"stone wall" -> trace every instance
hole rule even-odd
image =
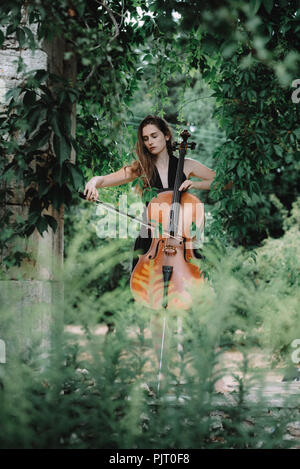
[[[63,287],[57,276],[57,268],[63,264],[64,236],[64,210],[62,206],[58,213],[53,207],[49,207],[47,213],[55,218],[58,224],[56,234],[49,228],[47,233],[41,236],[36,229],[28,239],[21,240],[22,248],[32,255],[32,260],[23,262],[20,268],[10,269],[6,278],[0,282],[0,310],[9,311],[18,318],[14,327],[14,334],[19,336],[30,333],[24,325],[30,310],[40,311],[40,318],[35,323],[37,329],[42,331],[46,342],[48,341],[49,327],[53,312],[53,306],[58,300],[62,306]],[[5,93],[22,80],[22,73],[18,73],[15,61],[21,56],[28,70],[45,69],[51,72],[64,76],[72,80],[76,81],[76,64],[74,59],[68,62],[64,61],[64,53],[67,49],[64,39],[59,38],[50,43],[42,43],[39,50],[34,52],[25,48],[20,50],[14,36],[6,40],[0,52],[0,103],[1,109],[5,109]],[[22,181],[15,181],[11,188],[15,194],[5,201],[14,214],[26,215],[28,208],[24,203],[24,192]],[[9,345],[10,337],[5,337],[6,326],[4,322],[0,320],[0,339]],[[75,105],[70,111],[72,115],[72,133],[75,137]],[[7,364],[9,362],[9,346],[6,351]],[[71,158],[74,163],[76,155],[72,152]],[[25,344],[27,340],[23,337],[21,343]],[[63,315],[63,308],[61,307],[61,315]]]

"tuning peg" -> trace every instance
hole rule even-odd
[[[189,149],[194,150],[196,147],[196,143],[194,142],[186,142],[187,148],[191,148]],[[171,147],[174,152],[180,145],[178,142],[173,142]]]

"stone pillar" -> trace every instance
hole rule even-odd
[[[59,212],[52,207],[46,212],[55,218],[58,224],[56,234],[49,227],[47,232],[42,237],[36,229],[28,239],[20,240],[21,246],[24,250],[32,255],[32,261],[24,260],[20,268],[11,268],[0,282],[0,339],[6,343],[6,361],[9,365],[10,357],[10,338],[6,336],[10,324],[10,330],[14,330],[15,338],[22,348],[32,340],[28,337],[36,331],[28,330],[26,322],[29,314],[34,313],[34,327],[32,320],[27,323],[43,334],[45,345],[48,343],[49,329],[56,303],[60,304],[60,318],[55,317],[60,323],[63,315],[62,301],[63,291],[63,286],[56,274],[56,266],[62,266],[63,262],[64,238],[64,210],[62,206]],[[0,53],[0,107],[5,109],[5,93],[23,79],[21,74],[17,72],[17,67],[14,62],[20,55],[27,66],[27,71],[38,69],[44,69],[72,80],[76,81],[76,65],[75,58],[66,62],[64,58],[64,53],[67,49],[64,39],[58,38],[49,43],[42,44],[40,49],[33,52],[25,48],[20,50],[14,37],[6,40]],[[6,203],[16,216],[18,214],[24,216],[28,208],[24,203],[24,189],[21,181],[15,181],[12,188],[14,196],[9,198]],[[72,115],[72,132],[75,137],[75,104],[70,111]],[[76,155],[72,152],[71,158],[74,163]]]

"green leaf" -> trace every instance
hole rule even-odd
[[[42,95],[42,98],[48,102],[53,102],[54,105],[54,99],[52,94],[49,88],[45,85],[40,84],[40,88],[44,93],[44,95]]]
[[[27,120],[28,128],[32,131],[36,130],[36,128],[39,122],[43,121],[46,115],[46,109],[44,108],[41,109],[40,106],[38,106],[29,112]]]
[[[275,145],[273,146],[276,154],[281,157],[283,155],[283,151],[281,146],[279,145]]]
[[[82,3],[77,3],[76,6],[76,11],[78,12],[79,16],[83,16],[85,10],[86,4],[85,6],[85,2],[80,2]]]
[[[261,5],[262,0],[250,0],[250,5],[252,13],[255,15],[258,11]]]
[[[273,2],[274,4],[273,0],[263,0],[263,5],[266,11],[270,14],[273,8]]]
[[[43,235],[43,232],[48,230],[48,224],[46,220],[45,216],[40,216],[37,221],[36,223],[36,227],[40,234]]]
[[[87,66],[89,66],[91,64],[91,60],[90,59],[86,57],[82,57],[81,59],[82,65]]]
[[[245,171],[243,167],[239,166],[237,168],[237,173],[240,179],[241,177],[242,179],[242,177],[245,173]]]
[[[153,58],[154,57],[150,54],[146,54],[143,58],[142,60],[145,61],[151,61]]]
[[[31,212],[28,217],[28,221],[30,225],[35,225],[37,222],[40,216],[40,212]]]
[[[0,48],[3,44],[5,39],[5,37],[2,31],[0,29]]]
[[[43,148],[47,143],[49,139],[51,134],[49,130],[47,133],[38,133],[34,138],[29,144],[26,150],[28,152],[26,153],[34,152],[35,150]]]
[[[28,90],[24,95],[23,99],[23,103],[25,106],[26,107],[30,107],[35,103],[36,95],[34,91]]]
[[[300,127],[296,129],[292,132],[296,135],[297,139],[300,139]]]
[[[57,96],[59,106],[61,106],[66,98],[67,96],[66,92],[63,89],[62,91],[58,93],[58,98]]]
[[[18,98],[21,92],[21,88],[18,87],[14,87],[7,91],[5,98],[7,101],[11,98],[13,98],[15,101]]]
[[[6,34],[8,36],[16,31],[16,25],[12,24],[10,24],[7,29]]]
[[[30,224],[29,226],[28,224],[24,230],[24,235],[28,237],[34,232],[35,228],[35,226]]]
[[[64,136],[59,137],[56,135],[54,135],[53,142],[54,150],[57,157],[59,161],[60,165],[66,160],[70,157],[71,149],[71,145]]]
[[[42,197],[48,192],[49,188],[49,184],[45,181],[39,181],[38,195],[40,199]]]
[[[70,164],[69,167],[71,173],[74,186],[75,190],[78,190],[79,188],[83,183],[84,179],[80,171],[72,164]]]
[[[28,27],[24,26],[23,29],[23,30],[26,34],[30,42],[30,44],[33,48],[35,42],[34,40],[34,36],[32,32]]]
[[[49,198],[51,198],[53,207],[58,211],[62,203],[64,203],[64,196],[63,191],[58,183],[55,183],[51,188],[48,193]]]
[[[71,103],[74,103],[78,98],[78,94],[76,90],[69,90],[67,93],[67,95]]]
[[[60,127],[63,132],[66,136],[69,136],[71,132],[71,118],[70,113],[66,112],[62,112],[60,115]]]
[[[49,76],[49,73],[47,71],[43,69],[38,69],[40,70],[37,70],[34,76],[34,79],[38,81],[39,83],[43,82],[47,80]]]
[[[51,227],[54,233],[56,232],[58,225],[58,224],[55,218],[49,215],[44,215],[44,217],[49,226]]]
[[[17,28],[16,31],[16,36],[19,43],[20,48],[22,48],[24,46],[26,38],[26,36],[22,28]]]
[[[53,131],[58,137],[62,137],[63,136],[60,129],[59,124],[59,120],[58,113],[55,111],[51,113],[49,120],[49,122],[51,126]]]

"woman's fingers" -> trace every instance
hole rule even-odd
[[[94,185],[95,184],[87,183],[84,190],[84,194],[87,200],[97,200],[99,195],[97,190]]]
[[[90,186],[88,182],[85,187],[84,192],[83,192],[86,197],[87,198],[88,198],[90,194],[90,189],[91,191]]]
[[[188,189],[192,184],[192,181],[188,180],[184,181],[181,185],[179,189],[179,191],[183,191]]]
[[[87,200],[88,198],[88,201],[91,195],[91,189],[87,186],[86,185],[84,192],[84,194]]]
[[[89,200],[97,200],[99,195],[97,190],[95,188],[91,193]]]

